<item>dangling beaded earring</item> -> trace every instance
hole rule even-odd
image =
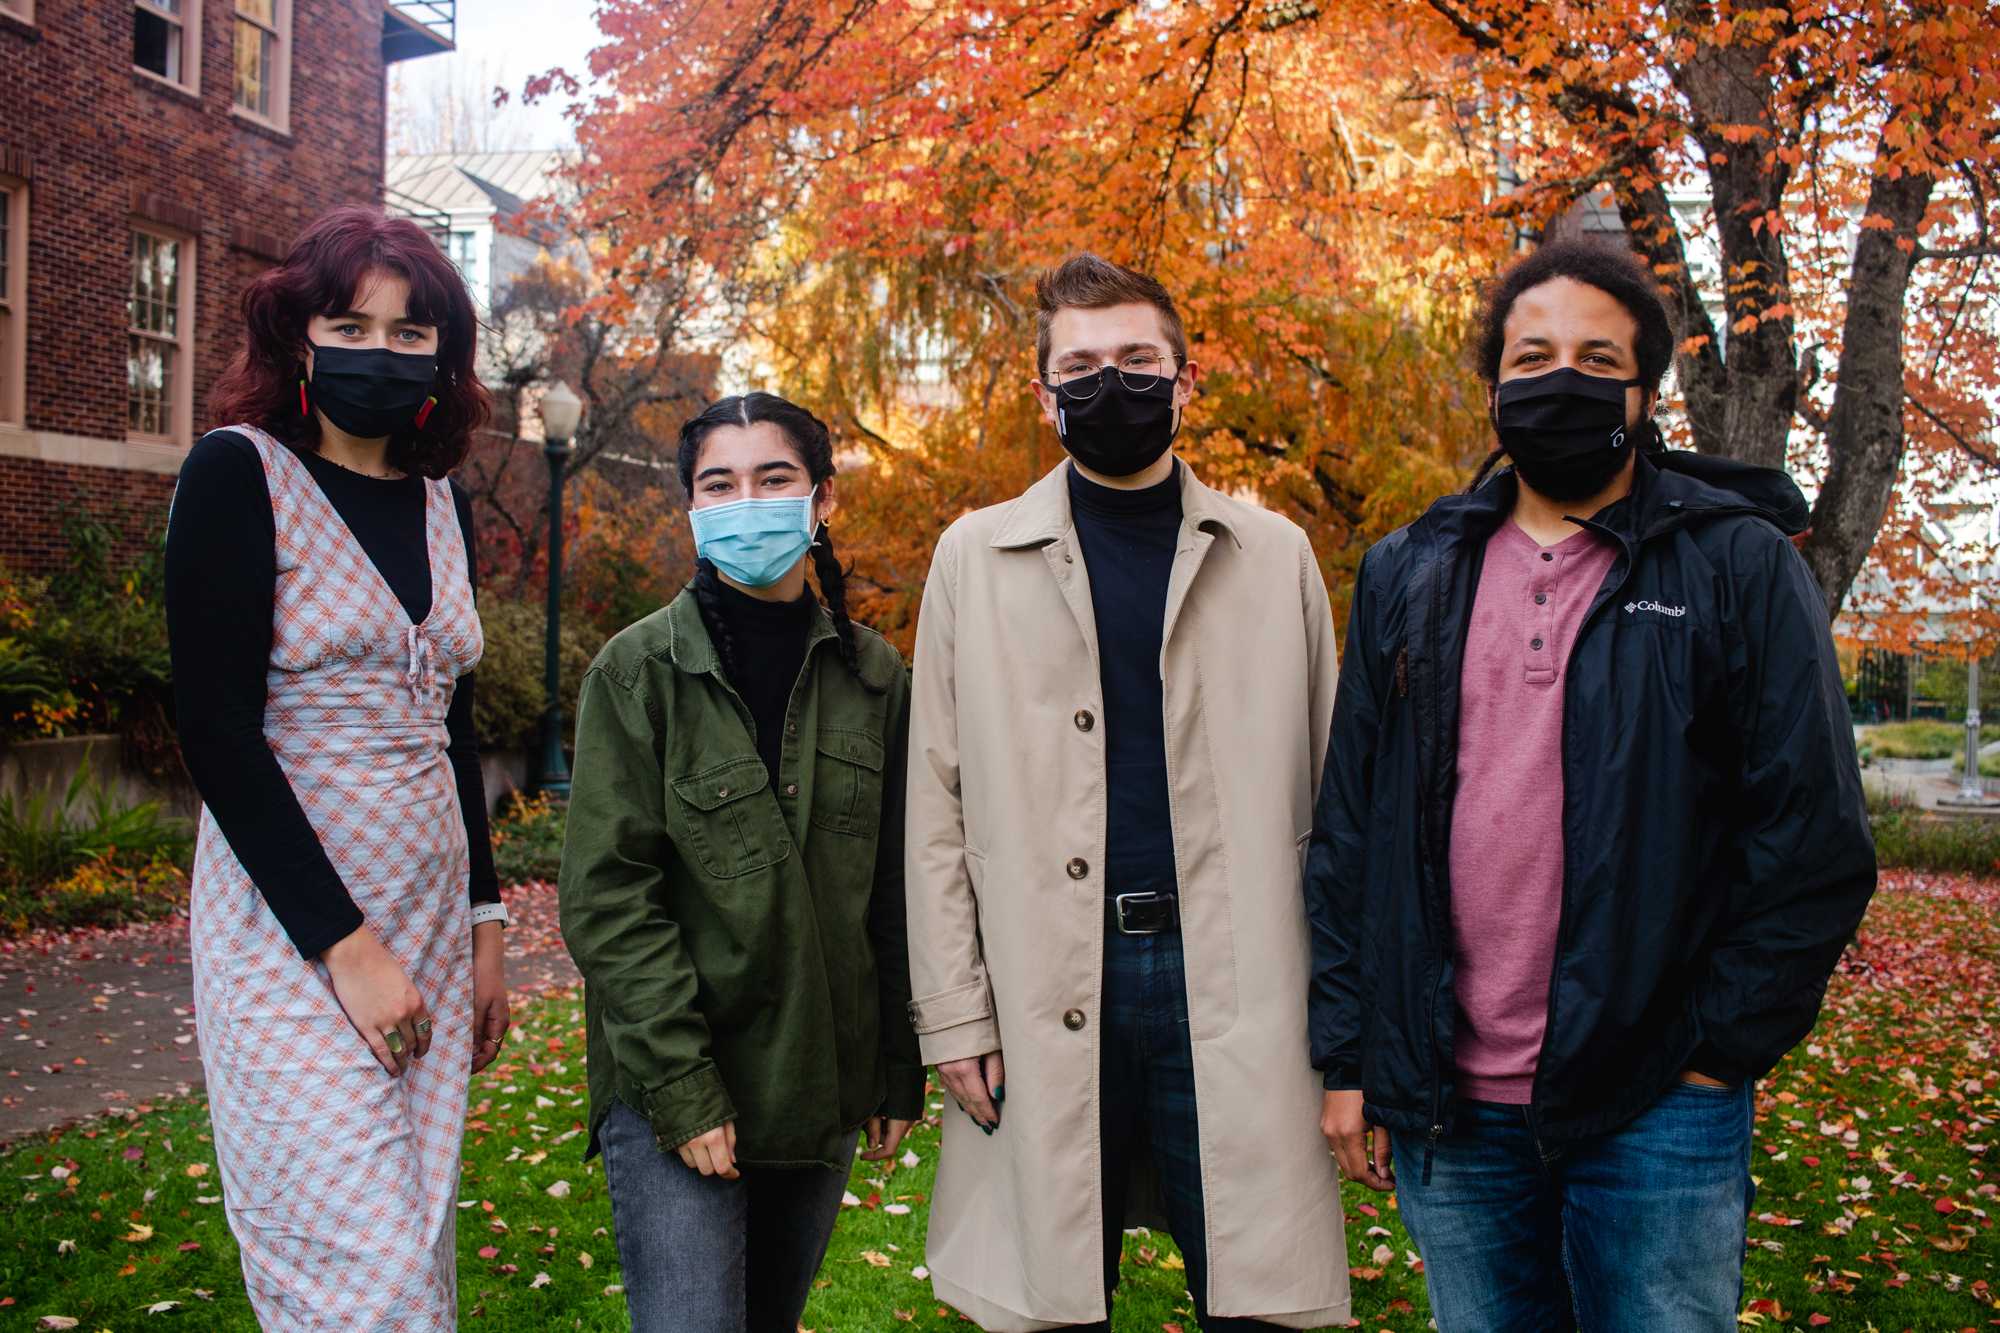
[[[302,376],[299,382],[299,399],[301,416],[310,416],[310,411],[307,393],[307,380]]]
[[[417,430],[421,431],[425,426],[438,401],[435,396],[430,396],[418,410],[415,416],[414,423]]]

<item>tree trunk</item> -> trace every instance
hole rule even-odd
[[[1829,615],[1837,615],[1853,580],[1869,554],[1891,498],[1904,452],[1904,309],[1919,228],[1935,184],[1935,177],[1911,172],[1891,177],[1883,164],[1888,150],[1880,148],[1865,216],[1887,219],[1890,228],[1864,226],[1859,233],[1849,282],[1837,384],[1826,432],[1829,465],[1802,551],[1827,601]]]

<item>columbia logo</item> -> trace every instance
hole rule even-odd
[[[1627,614],[1634,614],[1641,611],[1654,613],[1670,617],[1680,617],[1686,614],[1686,606],[1669,606],[1653,601],[1636,601],[1627,603],[1624,608]]]

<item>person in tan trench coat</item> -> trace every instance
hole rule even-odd
[[[937,1295],[993,1333],[1092,1324],[1110,1315],[1102,1250],[1107,1228],[1163,1223],[1148,1153],[1136,1151],[1126,1217],[1105,1217],[1103,1159],[1100,1113],[1103,1025],[1107,951],[1122,941],[1122,906],[1107,913],[1107,736],[1118,723],[1104,696],[1098,610],[1072,504],[1075,464],[1067,460],[1016,500],[960,518],[939,542],[925,591],[914,663],[906,857],[914,1022],[923,1050],[967,1113],[947,1115],[926,1256]],[[1117,484],[1150,433],[1159,451],[1139,476],[1179,495],[1179,532],[1168,531],[1159,674],[1171,864],[1199,1145],[1199,1237],[1179,1236],[1206,1326],[1316,1328],[1349,1318],[1348,1268],[1336,1167],[1317,1126],[1323,1093],[1308,1046],[1309,941],[1300,880],[1337,680],[1328,595],[1306,536],[1285,518],[1207,488],[1166,449],[1194,379],[1171,302],[1152,280],[1085,255],[1044,279],[1040,366],[1109,385],[1093,420],[1084,401],[1043,379],[1043,404],[1059,427],[1084,476]],[[1113,376],[1144,386],[1161,364],[1157,411],[1142,393],[1117,397]]]

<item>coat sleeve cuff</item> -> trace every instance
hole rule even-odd
[[[926,1068],[921,1065],[909,1066],[891,1064],[887,1071],[886,1092],[881,1113],[891,1119],[914,1121],[922,1120],[925,1110]]]
[[[1000,1049],[998,1026],[993,1016],[992,995],[983,974],[972,981],[912,1001],[909,1008],[913,1029],[918,1035],[923,1058],[927,1064],[939,1064],[986,1054]]]
[[[662,1148],[672,1149],[737,1118],[716,1066],[711,1063],[645,1094],[644,1111]]]
[[[1360,1091],[1362,1085],[1356,1073],[1350,1068],[1335,1066],[1321,1071],[1323,1076],[1323,1088],[1328,1091]]]

